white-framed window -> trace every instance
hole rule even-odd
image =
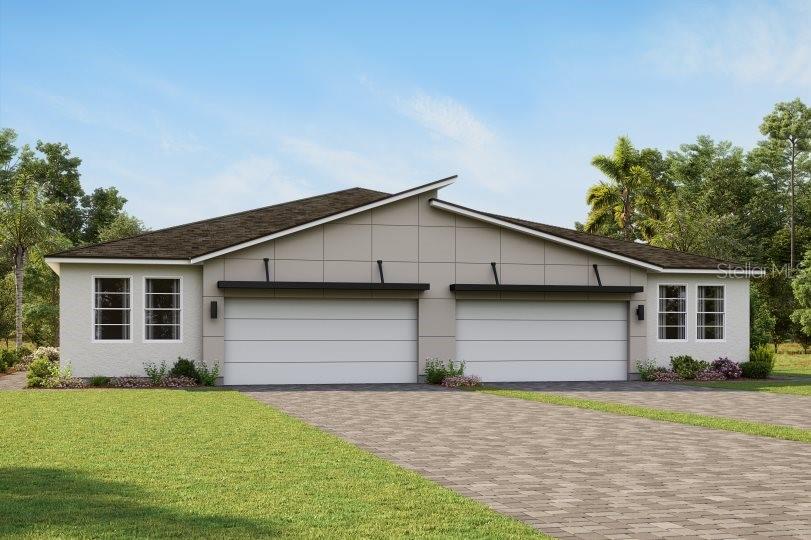
[[[658,340],[669,341],[685,341],[687,337],[687,286],[683,284],[660,284],[658,290]]]
[[[146,277],[144,281],[144,341],[181,341],[181,322],[182,316],[181,279],[177,277]]]
[[[699,285],[697,288],[697,306],[696,311],[697,319],[696,328],[698,340],[712,340],[717,341],[725,339],[725,289],[723,285]]]
[[[131,277],[121,276],[93,276],[93,332],[92,337],[93,341],[131,341]]]

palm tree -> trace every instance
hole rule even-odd
[[[25,169],[25,159],[18,167],[10,191],[0,202],[0,245],[12,255],[15,281],[15,343],[18,350],[22,345],[23,293],[24,275],[30,249],[48,237],[51,232],[49,224],[53,213],[53,205],[44,200],[41,187]],[[23,148],[23,155],[27,149]]]
[[[658,152],[648,150],[641,152],[635,149],[628,137],[622,136],[617,140],[612,156],[600,155],[593,157],[592,165],[599,169],[607,179],[591,186],[587,192],[586,202],[591,207],[583,229],[587,232],[620,237],[631,242],[638,237],[646,239],[652,234],[644,225],[645,216],[655,211],[659,188],[656,184],[652,171],[645,165],[654,152],[658,157]]]

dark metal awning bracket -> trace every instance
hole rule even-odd
[[[497,269],[496,262],[490,262],[495,281],[495,284],[498,285],[500,284],[499,277],[497,271]]]
[[[597,263],[592,265],[593,266],[594,272],[597,280],[598,286],[602,286],[602,284],[601,279]]]
[[[378,269],[379,271],[380,283],[385,283],[383,269],[383,261],[381,260],[377,260]]]
[[[263,258],[265,272],[266,282],[270,282],[269,262],[269,258],[265,257],[266,258]]]

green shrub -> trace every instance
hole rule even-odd
[[[209,368],[204,362],[200,362],[195,365],[196,375],[194,378],[196,379],[198,383],[204,386],[214,386],[214,385],[219,374],[219,368],[216,364]]]
[[[437,358],[429,358],[426,362],[425,372],[426,382],[430,384],[441,384],[446,377],[454,377],[463,376],[465,364],[463,361],[457,364],[452,360],[448,360],[447,365]]]
[[[679,377],[689,380],[695,379],[696,375],[700,372],[704,371],[709,368],[709,363],[699,360],[697,360],[688,355],[681,355],[679,356],[671,356],[670,360],[672,369]]]
[[[767,379],[772,370],[772,366],[769,363],[761,361],[748,361],[740,365],[743,377],[753,379]]]
[[[750,351],[749,357],[749,361],[768,364],[770,373],[773,368],[775,360],[775,353],[771,346],[762,346]]]
[[[197,380],[198,376],[197,370],[194,363],[186,358],[179,357],[169,372],[169,376],[176,377],[185,376]]]
[[[52,388],[58,385],[60,377],[59,366],[44,357],[34,358],[29,367],[27,375],[27,383],[28,387],[37,388]]]
[[[17,359],[16,355],[13,350],[5,350],[0,351],[0,372],[4,372],[10,368],[17,363]]]
[[[167,370],[165,362],[163,360],[159,366],[152,362],[148,362],[144,363],[144,371],[154,386],[160,386],[167,374]]]
[[[97,387],[101,387],[108,386],[110,382],[110,377],[104,376],[94,376],[89,378],[89,382],[90,386]]]
[[[654,381],[656,373],[662,370],[664,368],[659,367],[653,359],[638,361],[636,363],[637,370],[639,374],[642,381]]]

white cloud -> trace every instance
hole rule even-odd
[[[359,152],[351,150],[334,148],[312,140],[289,136],[282,136],[281,140],[283,148],[287,153],[301,160],[316,170],[323,176],[346,186],[358,186],[384,190],[401,189],[404,181],[409,184],[414,183],[416,179],[408,178],[408,174],[403,172],[399,163],[399,159],[390,159],[377,155],[369,157]]]
[[[415,95],[406,100],[399,100],[400,110],[406,115],[419,123],[437,135],[453,140],[470,147],[484,147],[495,142],[495,137],[492,132],[463,105],[448,97],[432,97],[419,90]]]
[[[811,3],[785,1],[774,3],[753,3],[745,2],[729,5],[710,4],[701,9],[691,3],[689,11],[682,10],[661,16],[667,21],[663,27],[656,28],[653,38],[654,42],[647,54],[648,59],[661,71],[668,75],[678,77],[722,74],[747,83],[763,82],[767,83],[811,85],[811,10]]]
[[[413,120],[430,132],[435,138],[431,147],[435,159],[449,170],[462,175],[466,178],[492,191],[502,192],[512,189],[523,181],[524,176],[516,165],[516,158],[502,139],[469,109],[454,99],[444,96],[432,96],[422,91],[418,91],[408,99],[399,98],[395,100],[395,107],[400,113]]]
[[[161,214],[152,218],[149,223],[159,227],[204,219],[293,200],[315,194],[308,183],[286,175],[273,157],[256,155],[235,161],[218,172],[196,182],[173,185],[174,196],[166,196],[158,205]]]

